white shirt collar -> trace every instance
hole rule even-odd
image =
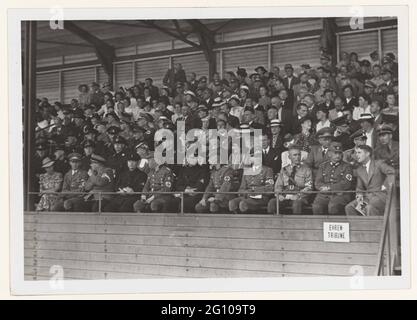
[[[367,163],[364,165],[366,169],[367,173],[369,173],[369,169],[371,160],[370,158]]]

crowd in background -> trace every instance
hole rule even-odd
[[[40,193],[35,199],[36,210],[63,211],[177,212],[182,209],[187,212],[271,212],[277,211],[277,201],[271,192],[279,192],[279,210],[283,213],[301,214],[310,210],[315,214],[354,214],[377,215],[383,213],[388,183],[399,179],[399,142],[398,66],[395,55],[389,52],[381,58],[375,50],[365,59],[359,60],[357,53],[342,52],[338,63],[332,63],[331,56],[320,54],[318,67],[312,68],[308,63],[297,67],[287,63],[281,70],[277,65],[268,71],[263,65],[249,71],[241,67],[223,74],[215,73],[209,78],[184,69],[177,63],[164,75],[162,86],[155,86],[151,77],[129,87],[112,88],[110,83],[79,84],[79,95],[68,104],[39,97],[36,112],[36,143],[32,151],[31,176],[35,191]],[[251,167],[253,163],[206,164],[191,160],[178,164],[157,164],[153,156],[155,146],[154,133],[163,127],[175,133],[177,121],[185,121],[185,131],[192,129],[245,130],[262,129],[262,168],[257,175],[243,175],[243,167]],[[356,194],[337,192],[356,190]],[[306,191],[321,191],[314,194]]]

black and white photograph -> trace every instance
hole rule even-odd
[[[14,123],[10,136],[11,170],[12,264],[15,292],[80,292],[92,284],[101,284],[97,290],[123,292],[122,282],[128,292],[251,289],[238,279],[248,280],[257,290],[325,288],[365,289],[406,286],[409,273],[407,262],[408,234],[403,228],[409,219],[408,64],[407,11],[400,7],[288,8],[277,10],[199,9],[174,9],[156,13],[151,10],[86,10],[56,8],[45,10],[14,10],[8,24],[14,28],[8,43],[14,60],[11,72]]]

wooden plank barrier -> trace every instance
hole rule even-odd
[[[55,265],[62,266],[65,279],[121,279],[160,278],[253,277],[317,276],[352,276],[352,266],[361,266],[365,275],[373,275],[377,264],[378,245],[381,235],[382,217],[308,216],[233,215],[187,214],[159,214],[105,213],[99,214],[83,213],[25,212],[25,280],[43,280],[51,278],[50,268]],[[349,222],[350,242],[346,243],[327,242],[323,240],[323,222]]]

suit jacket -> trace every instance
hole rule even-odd
[[[280,119],[283,124],[282,130],[281,130],[284,136],[287,133],[292,133],[292,127],[294,115],[293,116],[293,111],[291,106],[286,106],[284,103],[284,106],[278,111],[280,114]]]
[[[100,196],[99,192],[114,192],[114,179],[113,170],[110,168],[102,168],[94,174],[89,177],[85,184],[85,189],[91,194],[93,194],[93,200],[99,200]],[[103,194],[102,197],[104,199],[108,199],[113,196],[109,194]]]
[[[358,193],[365,191],[372,192],[376,193],[370,194],[365,194],[368,198],[370,195],[377,196],[382,198],[386,197],[386,190],[388,190],[388,185],[395,182],[395,172],[394,168],[388,165],[384,161],[378,160],[371,160],[369,167],[369,175],[366,171],[366,168],[362,165],[357,168],[357,187],[356,189]],[[385,192],[377,192],[382,190],[383,184],[385,187]]]
[[[176,73],[174,69],[169,69],[165,75],[163,79],[163,84],[170,87],[172,89],[174,89],[176,83],[181,82],[183,83],[186,82],[186,76],[184,70],[182,69],[177,71]]]
[[[198,115],[193,114],[189,114],[185,119],[185,130],[187,133],[190,129],[194,129],[196,128],[201,129],[202,125],[202,122]],[[184,121],[184,117],[181,117],[177,119],[177,123],[179,121]]]
[[[346,99],[347,98],[343,98],[343,104],[345,109],[349,109],[353,110],[355,106],[358,106],[359,104],[358,99],[356,97],[352,97],[350,101],[348,103]]]
[[[294,85],[298,84],[300,82],[298,77],[294,76],[293,76],[291,80],[291,82],[288,77],[285,77],[283,80],[284,87],[287,89],[293,89]]]
[[[262,160],[263,165],[268,167],[272,169],[273,171],[274,176],[276,176],[279,172],[281,169],[281,150],[277,148],[273,148],[270,146],[268,151],[267,154],[263,153]]]

